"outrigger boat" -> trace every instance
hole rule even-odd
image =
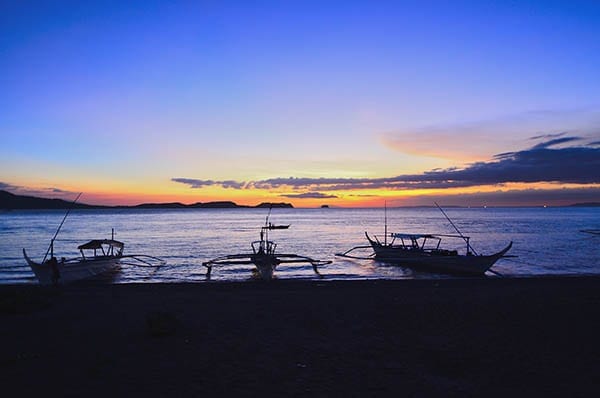
[[[433,234],[387,233],[387,218],[386,216],[385,236],[383,244],[377,237],[372,238],[365,232],[369,245],[357,246],[350,249],[343,253],[337,253],[336,256],[357,259],[371,259],[408,267],[416,270],[433,271],[458,275],[483,275],[486,271],[495,272],[490,269],[501,257],[510,257],[505,254],[512,248],[512,242],[499,252],[489,255],[478,255],[470,244],[470,237],[463,235],[440,207],[438,207],[457,231],[459,235]],[[466,242],[466,254],[459,254],[457,250],[449,250],[440,248],[442,238],[460,238]],[[366,257],[361,257],[350,254],[354,251],[369,248],[373,250],[372,254]],[[388,236],[392,239],[389,244],[387,241]]]
[[[264,280],[269,280],[273,279],[273,273],[277,266],[281,264],[298,263],[310,263],[315,273],[319,276],[318,266],[329,264],[333,261],[317,260],[308,257],[295,254],[276,253],[277,244],[269,239],[268,235],[271,230],[289,229],[290,225],[276,225],[272,224],[268,221],[270,213],[270,209],[265,224],[260,231],[260,240],[251,243],[252,253],[245,253],[226,255],[202,263],[207,269],[207,277],[210,277],[213,266],[234,265],[254,265],[260,277]]]
[[[77,280],[86,279],[117,268],[124,258],[130,258],[137,261],[138,263],[128,263],[132,265],[144,266],[139,263],[143,263],[147,266],[156,266],[149,261],[154,260],[156,265],[161,265],[165,263],[162,259],[142,254],[123,255],[124,243],[114,239],[114,228],[111,233],[111,239],[95,239],[78,246],[81,256],[69,259],[62,257],[59,262],[54,255],[54,242],[72,208],[72,206],[66,213],[55,234],[41,263],[33,261],[23,247],[23,256],[41,285],[54,285],[70,283]],[[72,204],[74,205],[81,195],[81,192]],[[148,261],[141,259],[147,257]]]
[[[114,230],[112,239],[92,240],[79,246],[78,249],[81,253],[81,257],[67,259],[63,257],[59,262],[54,255],[54,239],[52,239],[50,247],[50,258],[39,263],[32,260],[27,254],[24,248],[23,253],[25,259],[37,278],[40,284],[45,285],[53,285],[70,283],[71,282],[92,277],[108,271],[117,267],[123,256],[124,245],[121,241],[114,240]]]

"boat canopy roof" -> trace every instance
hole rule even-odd
[[[459,238],[466,239],[470,239],[470,237],[466,236],[447,234],[421,234],[399,233],[390,233],[391,237],[395,238],[404,239],[441,239],[441,237]]]
[[[438,237],[434,235],[428,234],[418,234],[398,233],[393,233],[390,235],[394,238],[405,239],[419,239],[430,238],[434,238],[438,239]]]
[[[103,240],[92,240],[86,243],[79,246],[78,247],[79,250],[94,249],[100,249],[103,245],[107,245],[119,248],[123,248],[125,244],[119,241],[109,239],[105,239]]]

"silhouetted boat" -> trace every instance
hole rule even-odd
[[[50,259],[38,263],[29,258],[24,248],[23,253],[25,259],[37,278],[40,284],[44,285],[55,284],[64,284],[83,279],[92,277],[108,271],[117,267],[120,261],[123,256],[124,244],[113,239],[104,239],[102,240],[92,240],[79,246],[81,257],[66,259],[63,257],[59,262],[54,255],[53,246],[54,240],[52,240],[51,247],[52,245]]]
[[[154,267],[165,263],[162,259],[142,254],[123,256],[124,244],[114,239],[114,228],[111,233],[111,239],[92,240],[77,247],[82,257],[67,259],[62,257],[60,261],[54,256],[54,242],[71,210],[81,195],[80,193],[67,211],[54,236],[42,261],[38,263],[31,259],[23,247],[23,256],[41,285],[52,285],[64,284],[98,275],[116,268],[123,258],[129,258],[138,262],[128,264],[132,265]],[[154,265],[149,261],[155,261]]]
[[[580,232],[582,232],[595,235],[600,235],[600,229],[587,229],[585,230],[580,230]]]
[[[370,245],[356,246],[343,253],[337,253],[336,256],[357,259],[372,259],[408,267],[416,270],[431,271],[460,275],[482,275],[487,271],[512,248],[512,241],[503,249],[496,253],[489,255],[477,255],[470,244],[470,237],[463,235],[447,216],[444,211],[440,209],[460,235],[436,234],[387,233],[387,216],[385,228],[385,238],[383,244],[375,236],[373,240],[366,231],[365,234]],[[451,250],[440,248],[442,238],[458,238],[464,240],[466,244],[466,254],[459,254],[457,250]],[[352,251],[371,248],[373,252],[370,256],[362,257],[351,255]],[[387,244],[388,236],[393,240]]]
[[[285,263],[307,263],[311,264],[315,273],[319,274],[317,267],[331,263],[331,261],[317,260],[308,257],[295,254],[276,253],[277,244],[268,239],[268,230],[288,229],[290,225],[275,225],[268,222],[271,209],[265,223],[260,232],[260,240],[251,243],[252,253],[245,253],[226,255],[202,263],[207,269],[207,276],[210,277],[213,266],[234,265],[254,265],[260,276],[263,280],[272,280],[274,271],[278,265]]]
[[[467,254],[459,254],[457,250],[440,249],[440,245],[442,237],[469,239],[468,237],[456,235],[445,235],[393,233],[389,236],[393,239],[391,243],[381,243],[376,238],[372,239],[365,231],[369,246],[357,246],[343,253],[335,254],[338,256],[357,259],[372,259],[391,263],[412,268],[416,270],[433,271],[461,275],[482,275],[487,271],[512,248],[512,242],[499,252],[489,255],[475,255],[470,249],[467,243]],[[368,257],[360,257],[349,255],[353,250],[372,248],[374,253]],[[435,242],[433,246],[426,246],[428,240]],[[400,240],[396,244],[396,239]]]
[[[268,230],[283,229],[288,229],[290,226],[290,224],[286,225],[275,225],[270,223],[266,226],[262,228],[264,228]]]

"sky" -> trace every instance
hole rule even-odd
[[[14,193],[71,199],[83,191],[82,202],[98,204],[130,204],[178,201],[188,203],[228,200],[251,205],[263,202],[291,202],[297,207],[337,206],[341,207],[430,205],[435,201],[449,205],[483,206],[559,205],[600,200],[600,2],[594,1],[252,1],[74,1],[14,1],[0,1],[0,188]]]

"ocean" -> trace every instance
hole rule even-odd
[[[269,209],[123,209],[73,210],[66,220],[55,242],[54,250],[57,257],[77,257],[77,246],[89,240],[109,238],[114,228],[116,239],[125,243],[125,254],[140,254],[159,257],[166,262],[161,265],[137,263],[128,260],[116,271],[96,278],[99,283],[151,283],[241,281],[256,279],[251,266],[241,265],[214,268],[209,279],[201,263],[221,255],[251,252],[250,243],[259,239],[260,226],[264,225]],[[513,247],[508,254],[517,256],[500,260],[492,269],[504,276],[579,275],[600,274],[600,236],[585,233],[580,230],[600,229],[600,208],[565,207],[561,208],[446,208],[446,212],[463,234],[470,237],[473,248],[480,254],[489,254],[500,250],[513,240]],[[443,278],[448,276],[430,273],[419,273],[407,268],[368,260],[352,260],[334,256],[354,246],[367,244],[364,232],[384,238],[384,209],[278,209],[272,209],[269,221],[275,224],[291,224],[290,229],[270,231],[270,239],[278,243],[277,252],[294,253],[334,262],[320,269],[320,275],[316,275],[309,264],[280,265],[275,272],[277,279],[388,279]],[[35,260],[41,261],[55,232],[66,212],[59,210],[4,211],[0,213],[0,284],[36,284],[36,279],[23,258],[22,248]],[[388,232],[457,234],[452,226],[437,208],[388,208],[387,212]],[[442,247],[464,251],[466,245],[460,239],[442,240]]]

